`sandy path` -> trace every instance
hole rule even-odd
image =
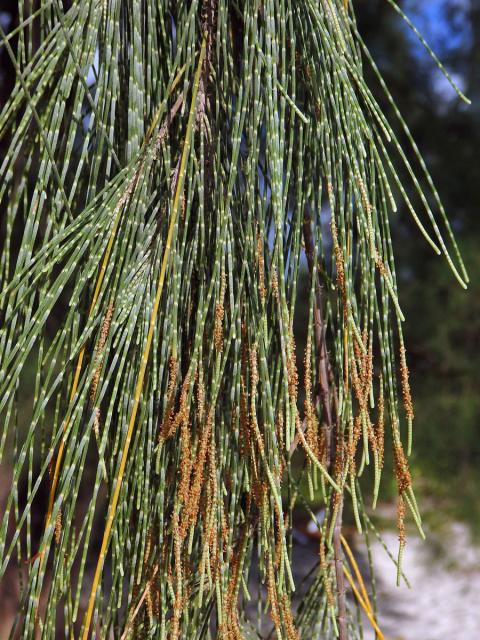
[[[440,538],[430,535],[425,543],[417,538],[409,538],[404,560],[404,571],[411,583],[411,590],[403,585],[399,588],[395,587],[396,569],[379,543],[373,545],[373,558],[376,569],[380,627],[388,640],[478,640],[480,636],[480,549],[472,544],[468,530],[462,525],[454,523],[448,536]],[[397,536],[393,531],[382,535],[388,547],[396,556]],[[374,638],[373,634],[367,633],[367,639]]]

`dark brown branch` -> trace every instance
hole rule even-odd
[[[338,441],[338,423],[336,390],[330,365],[326,342],[326,325],[324,317],[324,308],[323,291],[318,272],[315,268],[317,260],[316,244],[313,236],[309,205],[305,205],[303,229],[306,256],[311,279],[315,273],[314,320],[315,342],[316,349],[317,383],[316,403],[320,403],[322,410],[322,420],[325,430],[327,453],[330,470],[334,470],[337,466],[341,469],[343,465],[341,459],[336,460],[336,456],[343,457],[342,445]],[[341,537],[343,502],[343,496],[337,496],[333,493],[330,507],[331,517],[335,517],[335,498],[337,507],[333,535],[333,548],[337,590],[337,602],[338,608],[337,621],[340,640],[347,640],[348,636],[347,626],[345,585],[343,570],[343,556],[341,544]]]
[[[315,343],[317,359],[317,399],[319,399],[321,404],[323,421],[326,427],[326,434],[327,458],[332,466],[334,454],[332,446],[332,430],[333,426],[332,411],[329,384],[329,369],[328,354],[326,346],[326,327],[323,315],[323,310],[322,289],[317,270],[316,274],[314,308],[313,313],[314,321]],[[317,259],[316,254],[316,249],[311,226],[311,221],[308,206],[305,207],[303,228],[305,245],[305,252],[311,278],[313,275]]]

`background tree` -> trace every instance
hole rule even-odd
[[[402,3],[405,9],[447,66],[461,82],[473,103],[467,109],[443,81],[441,75],[406,27],[380,2],[365,2],[359,15],[360,27],[401,110],[405,113],[415,139],[426,155],[435,182],[440,185],[442,195],[470,274],[469,296],[463,295],[419,238],[406,216],[401,216],[393,223],[393,235],[396,240],[400,294],[406,316],[415,319],[406,323],[406,342],[409,347],[409,362],[415,396],[416,430],[413,465],[423,492],[433,498],[443,497],[441,520],[448,511],[456,517],[466,518],[478,534],[477,486],[480,450],[477,436],[480,390],[476,374],[480,328],[476,306],[480,298],[477,249],[479,230],[477,211],[480,204],[477,186],[480,176],[480,168],[474,154],[480,132],[478,57],[480,36],[480,11],[474,2],[459,3],[452,0],[437,0],[422,8],[411,1]],[[394,39],[395,49],[389,46]],[[419,204],[412,193],[413,202]]]
[[[113,2],[66,7],[54,0],[20,14],[20,28],[2,39],[18,79],[0,119],[1,139],[10,141],[2,168],[1,196],[6,208],[2,262],[1,407],[4,417],[4,446],[10,433],[16,464],[2,530],[3,572],[16,552],[19,561],[30,558],[18,626],[28,638],[37,628],[50,638],[62,625],[68,634],[82,626],[82,637],[149,633],[154,637],[204,637],[215,627],[223,638],[247,635],[252,626],[245,611],[249,574],[255,564],[265,588],[258,603],[267,605],[279,638],[322,630],[326,636],[357,634],[358,626],[345,601],[341,530],[343,504],[351,504],[359,532],[369,526],[358,479],[369,462],[373,469],[374,503],[378,497],[385,441],[393,454],[399,498],[400,559],[405,539],[404,520],[406,508],[422,530],[407,463],[413,418],[389,221],[401,197],[432,248],[443,253],[462,285],[468,280],[437,195],[400,122],[405,154],[364,77],[363,63],[371,63],[348,2],[325,2],[163,3],[152,6]],[[294,506],[315,496],[324,503],[319,569],[293,619],[292,615],[291,531]],[[293,326],[303,246],[310,275],[304,373],[299,381]],[[25,434],[15,428],[27,359],[38,362],[31,414]],[[38,547],[33,549],[30,517],[39,508],[46,516]],[[27,495],[20,509],[17,485],[26,477]],[[367,595],[356,599],[376,625]],[[396,169],[389,157],[398,154],[404,169]],[[44,507],[39,499],[43,486],[49,495]],[[415,192],[422,207],[411,205]],[[86,509],[77,501],[88,494]]]

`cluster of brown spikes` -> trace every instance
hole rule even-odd
[[[29,560],[21,598],[29,605],[20,613],[15,634],[53,636],[59,631],[87,640],[91,634],[162,639],[278,637],[287,640],[318,635],[345,640],[358,623],[353,606],[362,607],[380,638],[371,606],[345,571],[342,543],[343,508],[351,502],[358,531],[368,527],[366,467],[373,466],[373,505],[377,502],[390,450],[398,489],[399,567],[405,542],[407,509],[422,531],[409,468],[413,409],[389,224],[398,192],[431,247],[444,256],[461,285],[468,279],[452,236],[437,194],[424,198],[420,177],[404,188],[401,175],[415,176],[407,158],[363,74],[365,61],[378,71],[356,27],[353,3],[342,0],[296,3],[291,0],[119,2],[53,3],[39,0],[38,8],[19,25],[15,38],[0,36],[19,80],[0,118],[0,139],[9,149],[0,171],[0,203],[7,217],[0,255],[0,415],[6,419],[0,442],[16,441],[13,487],[26,480],[30,491],[23,508],[13,488],[0,530],[0,569],[3,573],[16,556],[21,567]],[[304,507],[309,514],[321,507],[319,566],[309,577],[300,603],[292,569],[295,520]],[[23,443],[16,430],[22,372],[34,356],[38,347],[36,392]],[[50,473],[50,490],[44,528],[35,554],[31,524],[39,487]],[[418,190],[427,210],[417,214],[407,198],[411,186]],[[355,605],[346,599],[344,575],[355,593]],[[306,344],[302,370],[295,346]],[[392,154],[407,166],[397,176]],[[303,309],[309,316],[303,327],[295,322]],[[248,602],[259,599],[256,620]],[[429,203],[440,204],[438,220]]]

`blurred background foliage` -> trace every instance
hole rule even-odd
[[[400,295],[407,320],[405,330],[415,401],[415,441],[413,462],[417,487],[427,497],[444,498],[441,517],[450,512],[452,516],[467,518],[480,534],[480,504],[477,497],[480,486],[480,444],[479,431],[480,409],[480,255],[479,251],[480,227],[480,164],[478,150],[480,146],[480,4],[474,0],[431,0],[421,3],[408,0],[400,4],[472,101],[472,106],[468,107],[460,102],[414,35],[384,0],[365,0],[358,3],[357,16],[370,48],[426,160],[447,210],[469,272],[470,284],[467,294],[457,286],[442,263],[433,253],[413,227],[410,218],[401,210],[394,228]]]
[[[480,147],[480,3],[476,0],[430,0],[421,3],[408,0],[399,3],[444,63],[460,87],[473,100],[470,108],[461,103],[416,37],[386,0],[357,0],[357,17],[360,29],[430,169],[451,221],[470,275],[470,285],[467,294],[458,286],[443,260],[435,256],[413,225],[411,217],[400,209],[393,227],[401,301],[407,320],[405,327],[416,413],[413,465],[417,488],[433,522],[446,516],[466,519],[480,531],[480,502],[476,497],[480,488],[480,440],[478,426],[480,414],[480,255],[478,246],[480,238],[480,161],[478,151]],[[13,88],[14,76],[5,48],[0,48],[0,107]],[[0,22],[6,31],[13,30],[18,22],[17,0],[3,0],[0,9]],[[389,107],[379,89],[377,98],[388,113]],[[300,309],[298,327],[305,326],[301,319],[306,310]],[[408,195],[415,203],[417,195],[413,192]],[[383,488],[383,496],[388,497],[388,488]],[[372,76],[371,87],[378,86]],[[298,347],[304,341],[298,336]]]

